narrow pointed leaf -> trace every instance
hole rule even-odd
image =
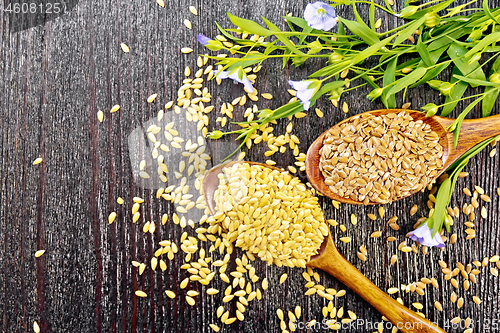
[[[402,42],[406,40],[422,25],[425,20],[425,17],[421,17],[420,19],[416,20],[410,24],[410,25],[400,32],[399,36],[396,39],[393,45],[395,46],[402,43]]]
[[[272,34],[272,32],[259,25],[259,24],[251,20],[241,18],[233,15],[229,13],[227,13],[228,16],[232,23],[237,26],[241,28],[242,30],[252,34],[257,34],[263,36],[268,36]]]
[[[399,79],[396,84],[391,87],[387,94],[389,96],[398,92],[405,88],[412,83],[417,81],[426,73],[427,69],[422,67],[418,67],[410,73],[408,74],[404,77]]]
[[[274,32],[275,37],[281,41],[286,47],[295,53],[303,56],[307,56],[306,55],[298,49],[296,47],[291,41],[282,34],[281,35],[281,30],[275,25],[271,22],[265,18],[263,18],[264,21],[268,27],[272,32]]]

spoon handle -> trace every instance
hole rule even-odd
[[[496,115],[494,116],[490,116],[486,118],[470,119],[464,120],[461,127],[457,147],[453,146],[453,137],[452,133],[448,133],[451,147],[453,147],[451,150],[446,164],[449,166],[454,161],[474,146],[487,139],[500,134],[500,115]],[[439,117],[439,121],[445,128],[451,125],[455,119],[443,118]]]
[[[327,241],[328,242],[323,253],[317,258],[310,262],[310,266],[318,268],[330,274],[339,280],[369,303],[397,327],[401,332],[408,333],[447,333],[436,325],[401,304],[380,289],[375,285],[351,264],[339,253],[330,235]]]

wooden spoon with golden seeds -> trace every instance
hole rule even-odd
[[[328,273],[346,285],[369,303],[398,328],[400,332],[409,333],[446,333],[441,328],[401,304],[377,287],[340,254],[328,228],[328,236],[323,239],[317,255],[312,256],[307,263],[307,266],[318,268]],[[230,166],[236,163],[247,163],[253,165],[259,165],[268,168],[284,172],[284,170],[273,167],[261,163],[237,161],[239,162],[231,162],[217,166],[207,173],[203,181],[203,192],[210,212],[215,215],[217,212],[214,198],[215,192],[219,185],[219,175],[224,167]]]
[[[459,140],[456,149],[453,144],[453,134],[446,129],[456,120],[437,116],[426,117],[424,112],[401,109],[384,109],[371,111],[356,115],[338,123],[320,135],[308,149],[305,166],[308,179],[312,186],[318,191],[329,198],[343,203],[372,205],[390,202],[404,198],[421,190],[443,173],[449,166],[470,149],[479,143],[500,133],[500,115],[489,117],[485,119],[476,119],[464,120],[461,127]],[[325,177],[320,168],[323,153],[323,163],[329,163],[327,153],[321,151],[327,137],[355,119],[364,116],[387,117],[393,117],[399,113],[403,113],[413,118],[413,122],[421,122],[429,125],[431,130],[437,134],[439,144],[442,148],[442,155],[438,166],[432,174],[424,178],[427,182],[412,184],[409,180],[404,180],[400,187],[409,184],[409,188],[396,195],[388,196],[390,200],[380,201],[370,200],[361,188],[373,185],[379,181],[377,192],[386,191],[387,178],[374,181],[370,177],[374,173],[363,169],[365,179],[361,179],[357,166],[352,164],[355,161],[344,156],[350,154],[355,155],[349,147],[343,157],[342,163],[338,168],[345,166],[352,166],[353,174],[347,176],[336,169],[330,173],[329,179],[325,182]],[[358,187],[364,193],[352,194],[353,187],[341,185],[347,179],[348,183]],[[377,154],[370,158],[370,162],[379,162],[384,159]],[[416,169],[412,166],[401,171],[402,177],[407,177],[408,171]],[[383,140],[374,140],[379,144],[374,144],[372,148],[377,150],[377,146],[388,144]],[[401,150],[401,144],[397,147],[388,147],[395,154]],[[357,150],[359,143],[346,142],[341,149],[353,143]],[[389,167],[386,171],[387,174],[395,173],[394,168]],[[419,155],[418,149],[412,148],[408,150]],[[351,132],[359,132],[359,128],[354,128]],[[430,161],[424,161],[425,165],[429,165]],[[334,192],[330,185],[335,186]],[[336,152],[342,155],[344,151]],[[338,163],[336,159],[332,164]],[[359,200],[363,195],[364,199]],[[367,191],[372,191],[370,187]]]

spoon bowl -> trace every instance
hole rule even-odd
[[[447,333],[433,323],[414,312],[398,302],[376,286],[340,254],[333,240],[330,230],[328,228],[328,236],[324,238],[317,254],[311,257],[306,266],[320,269],[328,273],[339,280],[369,303],[397,327],[401,332],[408,333]],[[205,175],[202,186],[204,195],[209,209],[212,214],[216,214],[214,195],[219,185],[219,180],[218,176],[222,171],[224,167],[228,167],[238,163],[247,163],[253,165],[259,165],[268,168],[284,172],[284,170],[264,164],[255,162],[237,161],[222,164],[213,168]]]
[[[500,134],[500,115],[481,119],[463,120],[457,147],[454,147],[453,140],[453,134],[446,129],[456,120],[438,116],[426,117],[425,113],[418,111],[402,109],[384,109],[370,111],[353,116],[338,123],[320,135],[308,149],[305,166],[308,179],[312,186],[318,191],[329,198],[343,203],[363,205],[363,202],[340,196],[333,192],[326,183],[323,175],[319,167],[320,161],[320,150],[323,145],[324,139],[329,130],[351,121],[352,118],[368,114],[375,116],[386,115],[390,113],[396,113],[404,112],[408,114],[416,121],[420,120],[426,124],[430,125],[431,129],[439,135],[439,143],[443,148],[442,162],[443,166],[438,171],[435,179],[445,171],[450,165],[471,148],[477,144],[493,136]],[[369,202],[368,205],[381,204],[376,202]],[[417,190],[406,195],[414,194]],[[398,200],[404,198],[405,196],[395,199]]]

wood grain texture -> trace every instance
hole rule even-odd
[[[403,333],[441,333],[446,332],[434,324],[427,319],[421,317],[416,313],[398,302],[371,282],[340,254],[330,234],[323,242],[319,254],[311,258],[307,265],[311,267],[318,268],[332,275],[359,295],[376,309],[396,327]]]
[[[214,310],[221,304],[221,296],[199,296],[195,307],[187,306],[183,296],[171,300],[165,296],[164,289],[178,290],[179,282],[188,275],[179,269],[184,260],[179,254],[163,274],[148,270],[140,277],[130,261],[148,262],[161,239],[179,240],[183,230],[170,222],[149,235],[142,232],[142,225],[149,220],[159,221],[164,212],[172,214],[174,206],[154,199],[155,193],[134,180],[132,161],[142,153],[131,150],[127,141],[131,132],[147,122],[168,100],[175,100],[183,79],[184,66],[196,67],[196,52],[204,53],[195,40],[198,32],[211,36],[217,35],[215,21],[229,27],[226,12],[257,20],[263,15],[284,28],[280,15],[290,12],[300,16],[306,1],[180,0],[168,2],[163,9],[153,1],[81,1],[72,11],[43,25],[11,34],[6,16],[0,18],[0,332],[31,332],[35,319],[44,332],[210,332],[209,323],[218,323]],[[466,169],[471,176],[459,181],[451,204],[460,207],[471,199],[461,194],[462,187],[482,186],[493,201],[484,205],[488,211],[488,219],[475,219],[476,239],[466,240],[464,214],[454,221],[458,242],[444,250],[431,249],[427,255],[399,252],[397,246],[419,217],[427,213],[427,192],[385,206],[386,217],[370,221],[365,214],[376,212],[376,207],[341,206],[337,211],[326,198],[319,199],[327,217],[344,224],[348,230],[332,229],[333,237],[341,253],[382,290],[416,281],[423,277],[437,277],[439,288],[427,286],[425,296],[402,292],[393,296],[401,297],[404,303],[422,302],[426,316],[450,332],[462,332],[444,327],[452,317],[472,318],[476,324],[500,319],[499,280],[488,272],[493,262],[484,267],[469,292],[454,289],[441,272],[436,260],[444,260],[453,270],[457,261],[465,264],[500,253],[498,221],[500,205],[496,190],[499,186],[499,156],[488,158],[490,147],[473,159]],[[299,304],[302,308],[302,320],[322,320],[321,308],[328,303],[321,297],[304,297],[304,280],[299,271],[256,263],[257,275],[269,278],[271,287],[260,302],[252,302],[245,313],[246,321],[224,328],[228,332],[280,332],[276,309],[290,310]],[[323,119],[312,114],[295,122],[294,132],[301,138],[300,150],[304,153],[316,137],[335,123],[355,113],[384,107],[378,102],[371,103],[364,97],[369,91],[363,88],[342,96],[351,111],[346,115],[324,98],[316,105],[326,113]],[[286,92],[288,79],[301,79],[322,65],[314,61],[299,69],[288,64],[283,70],[277,61],[268,63],[259,74],[256,87],[275,96],[273,100],[259,100],[258,107],[277,107],[291,98]],[[380,315],[351,290],[336,300],[335,305],[354,312],[365,321],[381,321]],[[215,109],[243,93],[240,86],[225,81],[220,87],[211,81],[207,86],[214,97]],[[405,102],[398,94],[398,106],[410,100],[412,109],[443,98],[422,86],[408,91]],[[211,154],[217,162],[238,145],[231,138],[208,143]],[[135,195],[148,199],[142,206],[140,222],[131,223],[132,199]],[[325,273],[319,272],[322,285],[340,290],[346,287]],[[265,147],[261,144],[248,151],[247,159],[263,162]],[[465,298],[467,304],[461,309],[449,301],[452,291]],[[276,158],[280,167],[294,164],[292,154],[288,152]],[[381,13],[382,29],[392,29],[398,21]],[[368,261],[357,260],[356,252],[362,244],[368,249]],[[399,231],[392,230],[386,222],[393,214],[398,216]],[[112,210],[118,213],[117,221],[110,226],[106,218]],[[147,291],[149,298],[136,298],[133,292],[138,289]],[[181,22],[187,17],[193,22],[193,31],[186,29]],[[278,122],[275,132],[284,133],[287,120]],[[352,19],[352,10],[347,6],[338,14]],[[153,93],[160,94],[156,102],[148,105],[146,98]],[[96,115],[97,110],[104,110],[106,120],[99,124]],[[188,5],[194,5],[200,14],[197,18],[188,12]],[[196,50],[187,56],[179,51],[185,45]],[[358,226],[349,225],[350,214],[358,215]],[[368,236],[375,230],[382,230],[383,237],[374,239]],[[278,285],[279,276],[285,272],[290,276],[284,284]],[[441,313],[433,308],[434,301],[441,302],[445,310]],[[418,203],[419,213],[410,217],[409,208]],[[227,285],[218,279],[211,285],[222,290]],[[121,41],[130,46],[130,53],[123,53],[120,48]],[[115,103],[123,108],[113,115],[108,112]],[[478,295],[483,301],[479,306],[472,303],[472,295]],[[35,261],[34,254],[39,248],[48,251]],[[352,236],[352,243],[343,243],[337,239],[343,236]],[[32,166],[32,160],[43,156],[43,164]],[[390,266],[390,256],[398,254],[398,263]],[[469,117],[480,117],[480,109],[474,109]],[[118,196],[125,198],[125,205],[115,204]],[[390,235],[398,240],[389,244],[384,240]],[[357,328],[350,331],[369,332],[376,330]],[[491,7],[500,5],[499,0],[489,1]],[[497,102],[492,114],[500,113]],[[236,119],[242,119],[241,112],[235,112]],[[216,126],[214,112],[210,124]],[[192,282],[189,287],[202,290]],[[359,12],[368,17],[366,8]],[[468,104],[460,103],[458,109],[462,109]],[[472,88],[470,95],[480,92]]]

